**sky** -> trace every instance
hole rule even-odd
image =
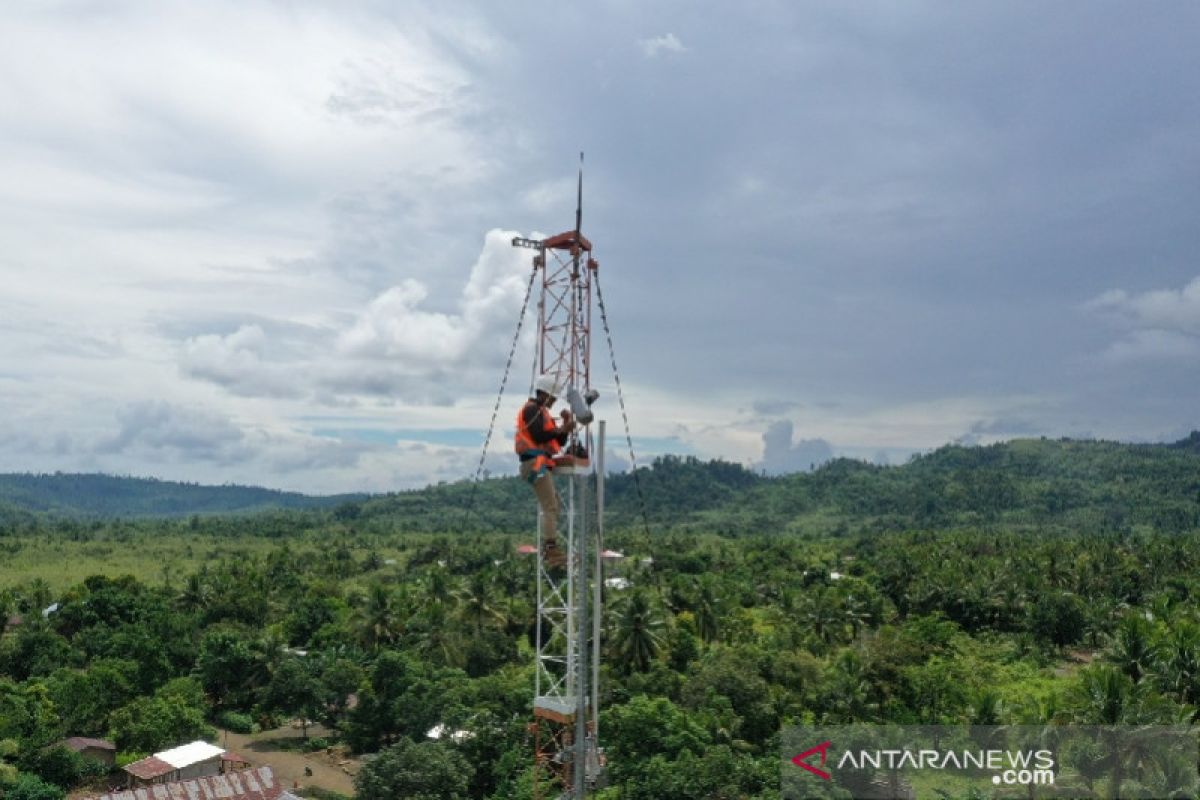
[[[1170,442],[1200,425],[1200,4],[978,2],[514,3],[222,0],[208,2],[11,0],[0,11],[0,472],[96,471],[210,483],[244,483],[316,493],[399,490],[475,474],[519,313],[532,254],[509,241],[572,229],[577,155],[586,151],[584,232],[594,243],[638,463],[665,452],[732,460],[776,474],[844,455],[893,464],[950,442],[985,443],[1034,435]],[[514,471],[510,423],[532,377],[533,331],[526,325],[484,465],[490,475]],[[608,420],[612,466],[629,462],[606,341],[592,344],[599,416]]]

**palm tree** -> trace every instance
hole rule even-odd
[[[694,610],[697,632],[701,640],[707,644],[717,640],[720,634],[721,600],[715,589],[711,580],[701,580],[700,589],[696,599]]]
[[[991,687],[986,687],[976,692],[972,701],[970,725],[991,726],[999,725],[1004,711],[1004,704],[998,691]]]
[[[1105,665],[1094,665],[1079,672],[1080,681],[1077,691],[1076,704],[1076,721],[1082,724],[1103,725],[1117,725],[1132,722],[1137,713],[1141,694],[1138,686],[1127,673],[1120,669]]]
[[[37,577],[28,583],[25,591],[31,612],[35,611],[39,612],[49,606],[52,600],[53,594],[51,589],[47,581],[41,577]]]
[[[424,596],[421,600],[422,605],[440,604],[447,607],[453,605],[455,598],[455,580],[447,568],[441,563],[432,566],[427,572],[423,582]]]
[[[638,590],[631,593],[616,609],[615,629],[612,640],[615,653],[620,662],[633,671],[646,671],[661,650],[663,642],[661,633],[664,623],[661,613],[651,604],[645,592]]]
[[[177,599],[177,604],[182,610],[196,612],[204,610],[211,601],[211,588],[205,583],[203,573],[191,573],[186,579],[183,589]]]
[[[416,648],[426,658],[444,666],[462,666],[464,653],[461,637],[451,623],[446,605],[436,601],[428,602],[414,620],[414,634],[417,640]]]
[[[802,613],[802,617],[821,644],[827,646],[842,636],[842,625],[844,620],[831,593],[825,590],[821,590],[811,595],[806,606]]]
[[[1108,660],[1115,664],[1136,684],[1155,662],[1156,649],[1153,639],[1154,627],[1141,613],[1131,612],[1122,617],[1117,626]]]
[[[502,626],[506,620],[505,611],[494,602],[493,585],[489,575],[484,571],[480,570],[471,574],[466,583],[454,593],[459,603],[459,616],[468,626],[477,631],[487,624]]]
[[[860,596],[855,594],[848,594],[844,600],[843,611],[845,618],[851,629],[853,639],[857,639],[862,628],[872,622],[874,615],[868,603]]]
[[[362,619],[359,637],[365,647],[373,652],[382,646],[392,644],[398,640],[404,629],[403,618],[400,606],[393,592],[381,583],[374,583],[370,585],[365,607],[362,612]]]
[[[1142,732],[1154,731],[1153,726],[1174,726],[1181,731],[1193,711],[1190,707],[1179,705],[1150,690],[1147,683],[1137,684],[1119,668],[1105,665],[1095,665],[1080,672],[1080,683],[1077,695],[1077,723],[1106,726],[1098,732],[1110,759],[1109,795],[1119,797],[1127,778],[1146,778],[1141,767],[1157,754],[1146,745],[1159,740],[1157,736],[1119,736],[1122,728],[1133,726]],[[1194,754],[1190,762],[1195,770]]]
[[[877,718],[880,706],[875,696],[878,690],[866,673],[866,667],[858,650],[846,648],[838,655],[831,668],[831,689],[828,694],[831,699],[828,722],[844,723],[871,721]]]
[[[1157,650],[1157,658],[1154,669],[1158,685],[1178,701],[1194,706],[1200,704],[1200,626],[1189,620],[1183,620],[1173,627]]]

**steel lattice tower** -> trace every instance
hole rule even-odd
[[[550,797],[582,799],[599,778],[603,756],[597,742],[598,675],[601,602],[600,530],[603,506],[603,422],[598,423],[599,452],[594,447],[591,426],[576,427],[565,451],[571,454],[579,444],[593,457],[589,466],[556,467],[560,499],[559,544],[566,550],[567,564],[564,570],[551,570],[545,565],[541,511],[538,515],[536,669],[532,727],[535,741],[535,798]],[[575,229],[543,240],[513,239],[513,245],[535,250],[534,266],[541,273],[535,365],[538,372],[554,376],[558,384],[584,395],[592,388],[590,366],[593,281],[599,265],[592,256],[592,244],[581,232],[582,171]]]

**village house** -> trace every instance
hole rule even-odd
[[[103,740],[85,737],[72,737],[61,742],[61,746],[78,753],[87,758],[109,766],[114,766],[116,757],[116,747],[113,743]]]
[[[219,775],[211,775],[115,791],[101,795],[82,798],[79,800],[196,800],[200,798],[219,798],[223,800],[301,800],[280,783],[269,766],[261,767]]]
[[[195,741],[190,743],[158,753],[127,765],[124,769],[127,774],[127,786],[133,788],[181,781],[185,779],[218,775],[222,770],[222,756],[226,753],[223,749],[203,741]]]

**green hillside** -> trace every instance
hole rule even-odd
[[[1023,439],[985,447],[948,446],[893,468],[840,459],[810,473],[768,478],[727,462],[670,457],[610,481],[609,545],[628,554],[604,567],[623,582],[606,589],[600,639],[602,739],[610,768],[603,800],[779,798],[781,729],[794,724],[843,725],[1154,726],[1200,721],[1200,523],[1200,457],[1193,437],[1169,446]],[[414,764],[451,763],[463,786],[438,796],[514,800],[531,797],[530,698],[535,690],[536,564],[513,547],[531,539],[534,502],[528,487],[513,477],[356,499],[326,499],[336,506],[162,519],[73,518],[23,509],[0,517],[0,619],[18,618],[0,638],[0,792],[61,800],[65,790],[113,781],[47,746],[68,736],[107,737],[126,759],[215,733],[213,727],[288,729],[291,718],[320,719],[314,752],[337,746],[363,757],[359,797],[365,784],[405,752]],[[1064,796],[1200,796],[1194,752],[1170,763],[1170,789],[1159,763],[1134,759],[1097,771],[1096,750],[1079,748],[1054,778]],[[93,476],[44,476],[39,498],[59,493],[75,508],[161,509],[172,498],[281,496],[237,487],[194,487]],[[9,790],[17,772],[60,787],[36,795]],[[442,723],[473,735],[431,741],[427,731]],[[652,534],[643,535],[639,486]],[[102,505],[94,494],[107,485],[115,491]]]
[[[1152,445],[1094,441],[1022,439],[982,447],[949,445],[899,466],[886,467],[840,458],[810,472],[768,478],[729,461],[663,456],[637,472],[611,475],[607,483],[607,520],[611,528],[642,528],[644,518],[655,531],[666,529],[734,535],[789,533],[822,535],[858,532],[998,526],[1011,530],[1065,531],[1186,530],[1200,528],[1200,433],[1173,444]],[[528,487],[516,477],[460,482],[377,496],[349,495],[317,497],[244,486],[210,486],[102,475],[0,475],[0,522],[20,520],[25,513],[103,517],[142,517],[253,512],[270,509],[310,510],[362,528],[404,532],[514,532],[529,527],[533,505]]]
[[[812,472],[773,477],[762,476],[734,463],[671,456],[660,458],[637,473],[610,476],[607,485],[607,520],[613,528],[642,526],[642,498],[650,527],[734,535],[783,532],[821,534],[867,531],[1002,526],[1009,529],[1121,531],[1144,527],[1171,532],[1200,528],[1200,435],[1170,445],[1140,445],[1098,441],[1022,439],[982,447],[949,445],[900,466],[885,467],[839,458]],[[410,531],[516,530],[529,525],[532,505],[528,488],[514,477],[472,484],[463,482],[376,497],[339,507],[340,518],[387,524]]]
[[[16,474],[0,474],[0,520],[20,518],[22,511],[64,516],[118,517],[158,517],[218,513],[245,513],[273,509],[321,508],[364,497],[360,495],[320,497],[240,485],[207,486],[146,478],[125,477],[99,474],[42,474],[20,473]]]

